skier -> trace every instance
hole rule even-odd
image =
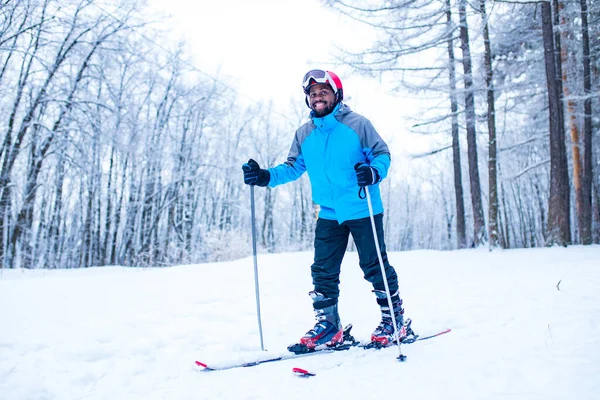
[[[390,153],[388,147],[368,119],[354,112],[344,103],[342,82],[337,75],[330,71],[315,69],[305,74],[302,83],[306,103],[311,110],[310,121],[301,126],[296,132],[286,162],[269,169],[263,169],[252,159],[243,165],[244,182],[249,185],[274,187],[298,179],[306,170],[310,179],[313,199],[320,207],[315,233],[314,246],[314,263],[310,266],[314,288],[309,294],[312,299],[317,322],[301,339],[299,343],[289,347],[290,351],[298,352],[300,347],[308,352],[322,345],[334,347],[344,343],[343,330],[338,311],[339,283],[340,268],[351,233],[359,255],[359,263],[366,280],[372,283],[377,302],[381,309],[382,319],[371,336],[372,343],[385,347],[394,340],[396,328],[401,342],[406,336],[402,303],[398,290],[397,274],[388,261],[384,240],[383,217],[383,207],[378,183],[387,176],[390,163]],[[389,305],[374,240],[367,201],[364,195],[359,197],[359,191],[368,190],[371,197],[377,235],[393,304]],[[390,312],[394,312],[397,327],[393,326]]]

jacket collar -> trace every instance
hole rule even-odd
[[[336,124],[337,124],[336,115],[339,113],[348,112],[350,108],[341,102],[336,105],[331,113],[323,117],[316,117],[313,111],[310,112],[310,117],[315,125],[316,126],[322,129],[330,128]]]

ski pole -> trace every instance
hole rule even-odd
[[[370,194],[368,187],[364,187],[366,195],[371,223],[376,249],[381,270],[386,293],[393,325],[394,327],[394,334],[397,344],[399,354],[397,358],[399,361],[403,361],[407,358],[402,353],[398,332],[399,328],[397,325],[394,309],[391,297],[389,286],[382,257],[378,239]]]
[[[261,318],[260,303],[259,284],[258,275],[257,252],[256,237],[255,214],[254,185],[250,185],[251,201],[251,215],[252,237],[253,257],[254,265],[255,288],[257,315],[261,350],[264,351],[264,347],[262,327]]]

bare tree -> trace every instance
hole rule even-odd
[[[549,114],[550,147],[551,163],[550,193],[548,209],[548,244],[557,244],[565,246],[571,243],[570,233],[569,186],[566,159],[565,137],[561,128],[560,112],[560,93],[556,79],[557,70],[556,63],[551,5],[547,2],[541,2],[545,63],[548,92]]]
[[[564,109],[561,114],[567,116],[566,124],[570,133],[572,147],[573,183],[575,195],[576,212],[578,229],[579,233],[578,238],[582,238],[584,226],[586,225],[585,218],[585,211],[582,181],[583,177],[582,162],[582,154],[581,149],[583,144],[580,139],[579,124],[577,113],[577,104],[571,92],[571,86],[573,86],[572,78],[573,74],[570,74],[570,55],[572,52],[569,48],[571,36],[572,36],[570,19],[566,14],[565,3],[554,0],[555,21],[558,20],[558,23],[560,35],[555,36],[557,43],[560,41],[560,52],[559,56],[560,62],[557,67],[560,65],[561,83],[563,100],[561,104],[566,103],[566,113]]]
[[[587,0],[580,0],[581,15],[581,24],[583,77],[584,101],[584,136],[583,141],[584,151],[583,174],[580,194],[581,198],[580,211],[581,215],[580,222],[580,239],[583,244],[592,244],[592,201],[593,171],[593,144],[592,121],[592,102],[591,69],[590,44]]]
[[[446,19],[448,32],[447,36],[448,56],[448,68],[450,93],[452,142],[454,195],[455,194],[457,245],[458,249],[467,247],[465,217],[465,210],[462,179],[462,171],[460,151],[458,111],[457,84],[454,48],[454,25],[452,21],[452,13],[450,0],[446,0]]]
[[[480,9],[483,25],[484,55],[484,63],[487,91],[487,115],[488,141],[488,173],[489,185],[488,189],[489,193],[489,214],[488,236],[490,248],[498,246],[498,211],[499,205],[498,198],[497,175],[497,149],[496,126],[495,96],[492,60],[492,53],[490,39],[488,17],[486,9],[486,0],[480,0]]]
[[[468,151],[469,171],[469,177],[473,215],[474,230],[473,235],[473,242],[475,246],[481,244],[485,238],[485,224],[483,208],[481,196],[481,189],[479,173],[476,131],[475,90],[473,86],[472,68],[472,64],[466,10],[466,0],[459,0],[458,4],[460,21],[460,34],[462,54],[463,72],[463,76],[465,91],[465,111]]]

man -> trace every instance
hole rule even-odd
[[[243,167],[245,184],[274,187],[298,179],[305,171],[309,174],[314,202],[321,205],[314,238],[314,262],[311,268],[314,290],[308,294],[312,297],[317,323],[300,340],[299,344],[289,346],[293,352],[310,351],[321,345],[334,347],[343,343],[343,330],[338,313],[339,282],[340,268],[351,233],[359,255],[359,263],[365,277],[373,286],[377,302],[381,308],[382,320],[371,336],[371,341],[378,346],[386,346],[394,340],[397,328],[400,341],[406,336],[403,313],[396,272],[388,261],[384,243],[383,208],[378,183],[387,176],[390,163],[390,153],[386,144],[376,131],[369,120],[351,110],[343,101],[343,87],[340,79],[332,71],[312,70],[305,75],[302,83],[311,119],[297,130],[286,162],[270,169],[261,169],[257,162],[251,159]],[[377,253],[366,196],[359,196],[359,190],[369,190],[371,198],[377,235],[393,305],[389,305]],[[392,322],[392,310],[397,323],[396,328]]]

